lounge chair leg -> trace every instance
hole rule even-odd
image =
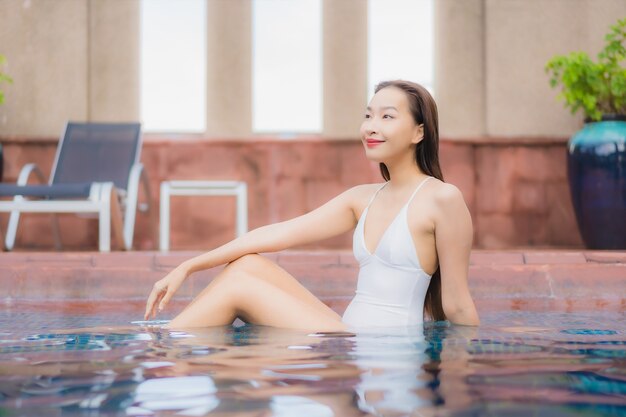
[[[126,250],[132,250],[136,214],[137,210],[146,211],[143,207],[147,207],[148,211],[152,212],[151,207],[151,196],[148,178],[146,173],[141,163],[135,163],[133,166],[129,175],[128,187],[126,196],[124,221],[123,230],[123,237]],[[146,203],[139,203],[139,196],[142,185],[145,195]],[[152,216],[150,226],[153,227]]]
[[[111,222],[113,238],[115,243],[115,247],[119,248],[122,250],[129,250],[132,248],[127,246],[124,240],[123,223],[121,208],[119,202],[119,197],[116,191],[115,187],[112,187],[110,197],[110,203]],[[132,247],[132,241],[131,244]]]
[[[111,195],[110,184],[103,184],[98,191],[98,196],[100,204],[99,217],[99,252],[110,252],[111,220]]]
[[[106,209],[102,209],[100,213],[99,218],[99,252],[110,252],[110,215]]]
[[[52,220],[51,218],[52,224],[53,234],[54,238],[55,250],[60,251],[62,250],[62,244],[60,234],[60,230],[58,221],[58,217],[56,213],[52,213]]]
[[[11,212],[7,227],[7,232],[5,238],[5,246],[8,251],[12,250],[14,246],[16,238],[17,229],[20,217],[20,212],[15,210]],[[16,195],[15,199],[19,198]]]

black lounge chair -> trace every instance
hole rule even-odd
[[[21,212],[54,213],[96,213],[99,219],[99,251],[111,251],[111,225],[121,245],[129,251],[132,247],[136,209],[148,212],[150,197],[148,183],[143,166],[139,161],[141,148],[141,127],[139,123],[79,123],[69,122],[60,140],[48,185],[28,185],[30,174],[35,174],[41,183],[45,183],[42,173],[35,164],[27,164],[22,168],[16,184],[0,184],[0,197],[13,197],[12,201],[0,201],[0,212],[10,212],[5,242],[6,249],[11,250],[14,245]],[[148,203],[138,205],[140,181],[144,186]],[[61,248],[56,217],[52,217],[57,248]]]

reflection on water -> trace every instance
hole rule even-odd
[[[484,317],[481,328],[454,326],[442,321],[419,327],[339,334],[314,334],[250,325],[176,331],[145,322],[105,328],[106,316],[97,328],[41,329],[40,322],[56,320],[42,312],[20,313],[20,324],[11,311],[0,316],[0,415],[126,415],[313,416],[412,415],[417,416],[452,415],[626,415],[626,327],[623,315],[605,313],[593,315],[575,314],[497,313]]]

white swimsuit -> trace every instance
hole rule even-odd
[[[413,198],[421,187],[431,176],[422,181],[385,231],[373,253],[366,248],[364,236],[364,226],[369,207],[378,193],[387,183],[383,184],[373,195],[358,221],[353,238],[353,252],[360,266],[357,287],[354,297],[344,313],[342,321],[350,327],[357,328],[386,326],[391,327],[419,325],[423,324],[423,310],[425,297],[430,281],[431,276],[422,269],[408,225],[407,210]]]

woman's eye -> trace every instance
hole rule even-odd
[[[390,115],[384,115],[383,118],[387,118],[392,119],[394,118]]]
[[[364,118],[365,116],[365,119],[368,119],[372,117],[368,114],[365,114]]]

